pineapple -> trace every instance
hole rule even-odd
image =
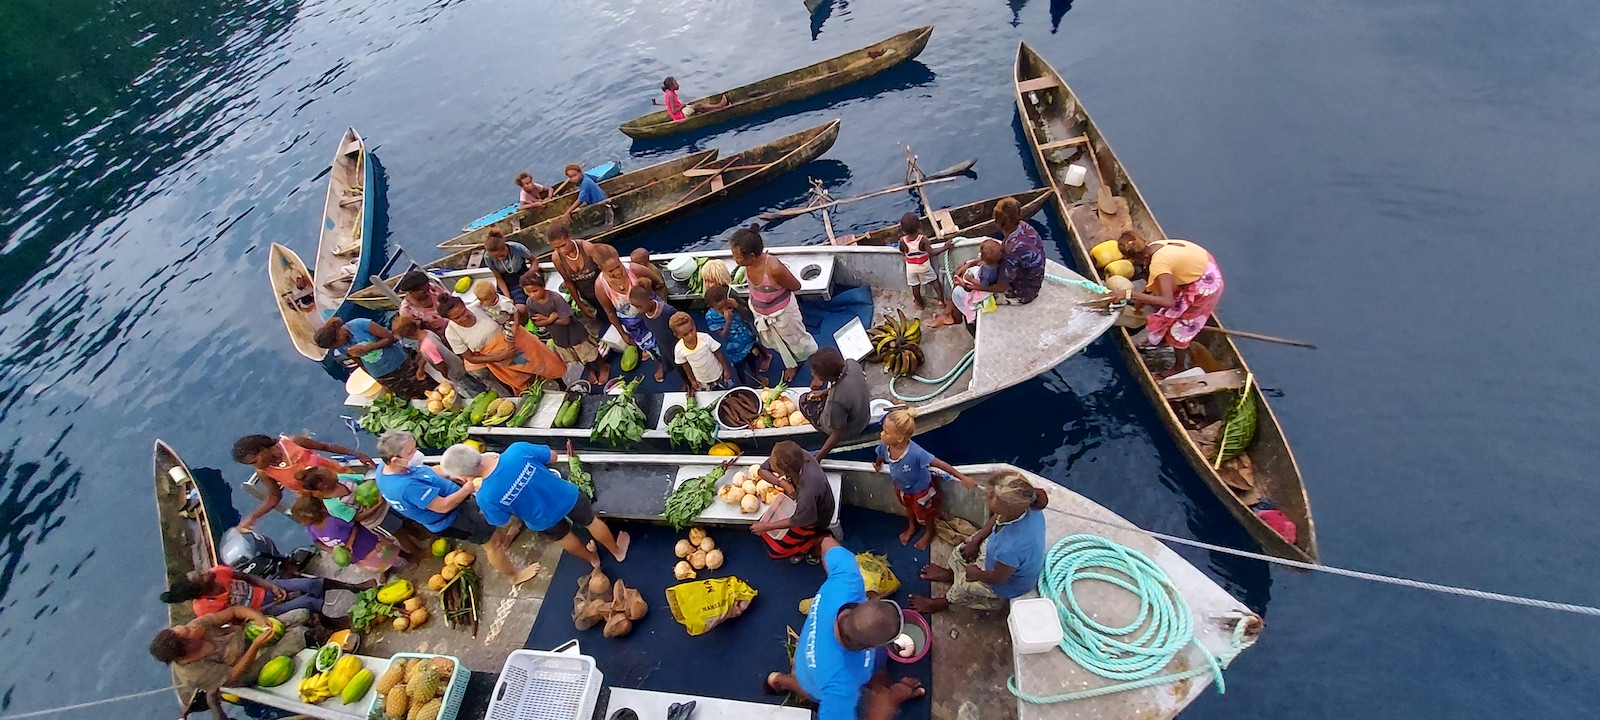
[[[455,663],[447,657],[438,656],[431,659],[430,663],[438,675],[441,685],[448,685],[455,668]]]
[[[379,680],[375,687],[376,691],[382,696],[386,696],[391,688],[402,683],[404,676],[405,664],[403,660],[395,660]]]
[[[390,720],[401,720],[407,716],[408,696],[404,685],[394,685],[385,696],[384,711]]]
[[[407,683],[407,691],[413,707],[424,705],[430,700],[439,697],[441,693],[439,680],[437,672],[429,665],[423,664],[422,668],[418,673],[416,680]]]
[[[437,720],[442,708],[442,700],[437,698],[427,703],[420,711],[416,720]]]

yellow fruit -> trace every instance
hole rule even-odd
[[[365,697],[373,684],[374,676],[370,669],[363,668],[352,677],[340,694],[343,705],[349,705]]]
[[[412,611],[409,618],[410,622],[412,628],[418,628],[425,624],[429,619],[429,615],[426,609],[419,608]]]
[[[1091,255],[1097,268],[1105,268],[1112,262],[1124,259],[1116,240],[1106,240],[1091,248]]]
[[[409,698],[404,685],[395,685],[385,694],[384,713],[393,720],[397,720],[406,716],[409,702]]]
[[[448,582],[441,574],[436,574],[428,579],[428,586],[430,590],[437,591],[442,590]]]
[[[436,698],[422,707],[417,716],[416,720],[437,720],[442,708],[442,700]]]
[[[418,663],[421,667],[415,680],[407,684],[407,692],[413,705],[423,705],[440,695],[440,685],[437,672],[431,666],[424,663]]]
[[[405,675],[405,683],[409,684],[413,682],[419,677],[421,668],[424,663],[418,661],[414,661],[407,664]]]
[[[739,454],[739,447],[733,443],[724,441],[726,442],[719,442],[708,450],[708,454],[712,456],[727,457],[733,457]]]
[[[362,661],[355,654],[345,654],[336,662],[328,677],[328,687],[331,693],[335,695],[341,694],[348,683],[362,668]]]
[[[435,399],[431,399],[427,401],[427,411],[434,414],[438,414],[444,412],[444,406],[441,400]]]
[[[465,444],[480,452],[484,452],[485,446],[481,441],[475,439],[467,439],[464,444]]]
[[[1132,278],[1135,270],[1134,265],[1129,260],[1116,260],[1107,265],[1104,269],[1108,275],[1114,275],[1128,278]]]
[[[461,551],[457,558],[456,564],[462,567],[467,567],[473,565],[475,561],[475,556],[471,553],[465,551]]]
[[[419,597],[413,597],[413,598],[406,600],[403,606],[407,612],[412,612],[425,607],[423,599]]]
[[[399,617],[394,620],[392,625],[395,630],[400,631],[407,631],[410,627],[409,619],[405,617]]]
[[[460,571],[459,566],[446,564],[440,574],[446,581],[452,580],[457,577]]]
[[[404,660],[395,660],[384,674],[378,681],[375,687],[379,694],[387,696],[390,690],[397,685],[401,684],[404,678]]]

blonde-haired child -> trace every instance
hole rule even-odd
[[[518,322],[516,306],[511,299],[501,295],[495,282],[488,279],[480,279],[472,284],[472,291],[487,315],[498,324],[508,330]]]
[[[930,468],[935,468],[955,478],[967,487],[977,489],[977,483],[947,463],[938,459],[911,439],[915,431],[915,409],[907,408],[891,412],[883,419],[873,470],[881,472],[886,464],[900,502],[906,511],[907,526],[900,536],[902,544],[908,544],[919,526],[926,528],[914,546],[922,551],[928,548],[934,534],[934,524],[942,504],[942,496]]]

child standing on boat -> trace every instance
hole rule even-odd
[[[728,286],[708,283],[705,293],[705,298],[708,308],[705,312],[706,323],[711,335],[719,340],[724,355],[732,366],[737,369],[742,382],[752,387],[760,385],[771,363],[772,356],[766,349],[758,345],[751,311],[735,296],[731,294]]]
[[[671,319],[678,311],[654,292],[647,284],[637,284],[629,291],[629,301],[638,312],[643,335],[635,335],[635,340],[642,351],[647,352],[658,364],[654,376],[655,382],[664,382],[666,368],[669,363],[669,351],[676,336],[671,325]],[[684,381],[688,384],[688,375],[684,373]]]
[[[937,254],[949,250],[952,241],[947,239],[940,250],[933,249],[931,240],[921,232],[919,215],[906,211],[899,220],[900,236],[899,247],[904,257],[907,281],[912,290],[915,307],[919,310],[927,308],[923,295],[923,287],[931,284],[941,309],[947,304],[946,295],[933,261]],[[954,321],[942,312],[936,312],[928,327],[937,327],[950,324]]]
[[[494,279],[493,283],[501,293],[511,298],[513,304],[519,306],[525,301],[520,285],[520,280],[524,273],[531,272],[538,273],[537,265],[527,247],[519,242],[507,242],[499,229],[490,228],[484,242],[484,264],[491,272]]]
[[[899,501],[906,512],[907,526],[900,536],[902,545],[909,543],[919,526],[925,530],[913,547],[920,550],[928,549],[934,534],[934,523],[942,506],[943,494],[933,476],[933,469],[956,479],[969,488],[976,489],[978,483],[945,462],[938,459],[911,439],[915,431],[915,409],[907,408],[889,413],[883,421],[881,435],[874,462],[874,471],[882,472],[886,464]]]
[[[585,365],[585,380],[602,387],[609,378],[610,364],[602,358],[599,347],[589,330],[574,313],[570,304],[558,294],[551,292],[542,282],[525,285],[528,296],[527,309],[528,321],[549,335],[557,355],[565,364],[579,363]]]
[[[707,334],[698,331],[691,316],[683,312],[676,312],[671,316],[670,327],[676,338],[674,349],[674,358],[686,380],[690,397],[700,390],[726,390],[732,387],[733,370],[718,341]]]

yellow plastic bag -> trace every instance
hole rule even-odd
[[[899,589],[901,584],[890,567],[886,557],[866,552],[857,553],[856,559],[861,570],[867,593],[874,593],[881,598],[886,598],[893,594]]]
[[[736,577],[724,577],[683,583],[666,589],[666,595],[670,610],[675,620],[685,626],[691,636],[701,635],[726,620],[741,615],[758,593],[755,589]]]

